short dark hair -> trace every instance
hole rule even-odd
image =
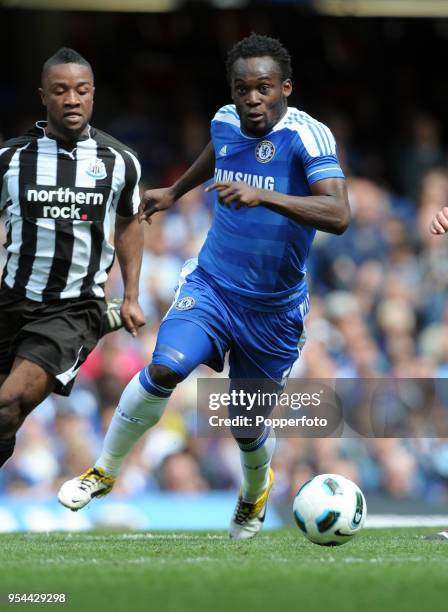
[[[278,39],[252,33],[251,35],[236,43],[232,49],[228,52],[226,64],[227,78],[230,84],[232,67],[237,59],[241,58],[262,57],[267,56],[271,57],[279,65],[281,73],[282,81],[291,78],[292,74],[291,56],[287,50]]]
[[[74,63],[79,64],[85,66],[89,68],[93,76],[93,71],[91,66],[89,62],[82,56],[76,51],[70,48],[62,47],[57,51],[49,58],[44,62],[42,69],[42,82],[44,79],[45,75],[49,68],[55,65],[61,64]]]

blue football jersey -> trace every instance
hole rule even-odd
[[[307,256],[316,231],[262,206],[236,209],[233,205],[229,208],[219,204],[217,194],[214,206],[214,219],[198,259],[199,265],[219,287],[233,294],[233,299],[250,307],[265,310],[277,310],[285,308],[302,299],[307,290],[305,280]],[[215,152],[215,181],[243,181],[252,186],[296,196],[311,196],[310,185],[317,181],[328,178],[345,178],[337,158],[335,141],[330,129],[304,112],[291,107],[270,133],[261,138],[253,138],[242,133],[238,114],[234,105],[226,105],[217,112],[211,123],[211,136]]]

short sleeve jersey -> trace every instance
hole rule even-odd
[[[221,288],[234,294],[234,299],[246,304],[263,306],[264,310],[285,308],[302,298],[306,292],[306,261],[315,233],[313,228],[301,224],[263,206],[236,209],[234,205],[229,208],[219,204],[217,194],[214,206],[214,220],[199,256],[199,266],[205,270]],[[296,196],[311,196],[310,185],[322,179],[344,177],[337,158],[335,141],[330,129],[304,112],[291,107],[270,133],[261,138],[249,137],[241,131],[239,117],[234,104],[220,108],[211,122],[211,137],[215,152],[215,181],[243,181],[252,186]]]
[[[134,152],[126,146],[102,131],[89,127],[87,134],[71,144],[68,151],[66,143],[61,143],[46,133],[46,122],[38,122],[31,131],[0,146],[0,213],[4,212],[7,234],[7,260],[3,274],[3,284],[29,299],[43,302],[63,299],[104,297],[104,285],[114,258],[114,248],[109,242],[110,230],[114,223],[116,213],[124,217],[134,216],[138,212],[140,164]]]

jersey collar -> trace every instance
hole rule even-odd
[[[291,107],[287,107],[287,111],[286,112],[283,116],[278,122],[279,123],[275,124],[271,131],[272,132],[274,132],[283,129],[287,123],[291,110],[296,110]]]
[[[46,120],[40,120],[36,122],[34,127],[32,131],[40,133],[43,136],[51,140],[55,141],[59,144],[67,144],[67,142],[58,139],[52,135],[47,133],[46,130],[48,123]],[[80,142],[88,140],[92,137],[93,128],[89,123],[87,134],[75,140],[74,142]]]

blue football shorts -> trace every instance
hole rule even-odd
[[[229,353],[230,379],[267,379],[284,386],[293,365],[299,356],[305,341],[304,321],[309,309],[309,299],[307,294],[289,310],[278,312],[262,312],[238,304],[233,294],[227,294],[215,284],[209,275],[197,265],[197,259],[187,260],[182,270],[173,303],[162,321],[152,363],[165,365],[184,378],[202,362],[219,372],[223,370],[225,355]]]

